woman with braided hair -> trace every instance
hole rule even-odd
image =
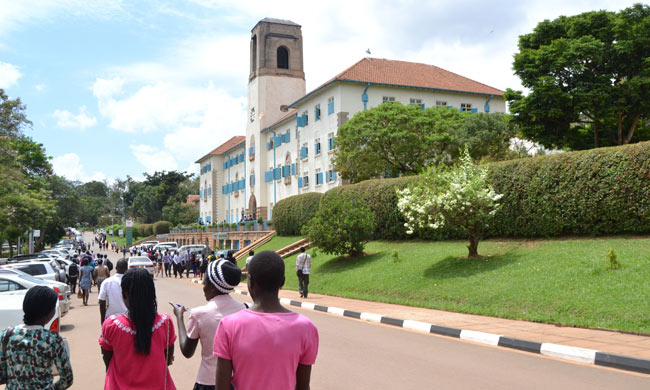
[[[99,341],[107,371],[104,390],[125,389],[158,389],[172,390],[176,389],[167,367],[173,362],[173,351],[176,335],[171,318],[166,314],[157,313],[157,303],[154,282],[147,270],[136,268],[126,272],[121,281],[122,295],[129,314],[113,315],[105,320],[102,326],[102,334]]]
[[[218,324],[223,317],[246,308],[243,304],[233,299],[229,294],[241,282],[241,270],[230,261],[221,259],[216,261],[212,261],[207,267],[203,281],[203,291],[208,304],[189,310],[182,306],[169,302],[174,309],[174,313],[177,319],[179,331],[179,343],[181,351],[186,358],[192,358],[200,339],[202,360],[193,390],[215,390],[215,376],[217,357],[213,355],[213,343]],[[188,325],[186,330],[183,318],[184,311],[190,311]]]

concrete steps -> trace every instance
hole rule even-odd
[[[308,240],[304,239],[302,239],[289,245],[275,252],[277,253],[283,258],[285,258],[299,252],[301,247],[310,248],[311,244]]]
[[[247,256],[250,250],[254,250],[265,244],[270,241],[275,233],[276,232],[272,231],[260,239],[246,246],[238,251],[234,254],[235,259],[238,260],[243,258]]]

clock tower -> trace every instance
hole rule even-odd
[[[251,32],[250,49],[250,68],[248,90],[248,118],[246,130],[247,187],[249,196],[246,214],[255,214],[257,218],[268,218],[267,210],[268,206],[264,173],[270,169],[267,154],[274,151],[268,150],[260,132],[284,116],[286,112],[281,111],[281,106],[290,104],[305,95],[306,89],[303,65],[303,47],[301,26],[291,21],[266,18],[257,23]],[[250,175],[256,176],[252,185]]]

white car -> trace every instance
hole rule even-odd
[[[179,245],[175,242],[171,241],[169,242],[163,242],[158,244],[153,247],[153,250],[157,252],[158,251],[173,250],[177,250]]]
[[[27,261],[13,262],[2,265],[2,268],[17,269],[36,277],[53,281],[65,281],[65,279],[61,280],[60,275],[60,269],[55,260],[50,260],[46,261]]]
[[[70,256],[70,252],[64,249],[60,249],[56,248],[58,249],[50,249],[41,251],[40,253],[48,254],[52,254],[57,255],[65,259],[68,259]]]
[[[70,289],[68,285],[63,283],[45,280],[36,278],[19,270],[2,268],[0,271],[0,296],[12,295],[22,290],[26,290],[37,285],[44,285],[53,288],[59,297],[59,308],[62,316],[65,316],[68,312],[70,308]]]
[[[148,250],[154,247],[161,242],[157,241],[145,241],[140,244],[138,249],[143,250]]]
[[[27,290],[19,290],[12,294],[2,296],[0,300],[0,329],[17,326],[23,323],[23,301]],[[48,324],[45,325],[45,328],[59,333],[61,318],[59,305],[55,305],[55,314]]]
[[[144,256],[133,256],[128,259],[128,269],[141,268],[145,268],[149,272],[152,277],[154,276],[155,267],[152,261],[148,257]]]

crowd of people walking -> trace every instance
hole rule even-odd
[[[194,390],[269,389],[309,389],[311,369],[318,352],[318,331],[310,319],[281,306],[278,294],[285,281],[284,261],[274,252],[249,253],[243,272],[238,266],[232,250],[216,258],[215,253],[156,251],[129,251],[129,255],[148,256],[156,266],[155,278],[188,277],[190,272],[202,280],[205,305],[190,309],[170,301],[175,322],[168,314],[159,312],[154,279],[146,269],[138,268],[129,269],[126,255],[117,261],[112,275],[113,265],[106,254],[93,253],[96,244],[102,251],[116,248],[108,242],[100,234],[92,242],[82,244],[67,271],[71,292],[77,292],[84,305],[88,305],[90,290],[97,285],[101,334],[98,340],[106,370],[104,389],[176,389],[169,367],[174,362],[174,347],[177,340],[183,358],[191,358],[201,344],[201,362],[197,369]],[[42,327],[53,317],[58,295],[48,287],[34,287],[28,291],[24,301],[24,325],[1,332],[2,348],[0,356],[0,384],[7,384],[7,390],[27,388],[64,389],[72,385],[73,377],[67,344],[58,334]],[[254,304],[250,307],[232,298],[230,294],[241,281],[242,275],[246,275],[249,291]],[[303,250],[297,267],[302,297],[306,298],[310,260]],[[56,367],[57,381],[52,373],[51,367]]]

